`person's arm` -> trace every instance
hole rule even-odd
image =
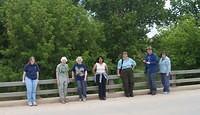
[[[67,63],[66,65],[67,70],[66,74],[67,78],[67,82],[70,83],[71,82],[69,76],[69,67]]]
[[[95,71],[97,66],[96,63],[93,67],[92,72],[93,70],[93,74],[95,74],[97,72]]]
[[[57,84],[59,84],[58,75],[59,69],[59,65],[57,65],[56,70],[56,78]]]
[[[25,80],[27,69],[28,66],[26,65],[25,64],[24,69],[22,79],[23,84],[25,81]]]
[[[37,73],[37,80],[39,80],[39,70]]]
[[[86,81],[87,79],[87,74],[88,74],[86,69],[85,74],[84,80]]]
[[[106,72],[108,75],[108,67],[106,63],[105,66]]]
[[[23,73],[22,80],[23,84],[25,82],[25,78],[26,72],[24,71]]]
[[[146,64],[147,60],[147,56],[145,56],[143,60],[143,63]]]
[[[72,79],[76,78],[75,77],[74,75],[74,71],[72,71]]]
[[[37,76],[37,80],[39,80],[39,72],[40,70],[38,65],[36,65],[37,69],[37,74],[36,72]]]
[[[121,63],[122,59],[121,58],[118,62],[117,69],[117,76],[120,76],[120,70],[122,66],[122,61]]]
[[[68,64],[66,64],[67,72],[66,71],[66,75],[69,79],[69,68]]]
[[[132,67],[133,69],[136,65],[136,63],[132,58],[131,60]]]
[[[171,63],[169,59],[166,61],[167,71],[167,77],[170,73],[171,71]]]
[[[84,81],[87,81],[88,69],[86,65],[84,65],[84,73],[85,71],[84,76]]]

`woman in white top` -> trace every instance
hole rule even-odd
[[[95,65],[93,67],[93,73],[94,73],[96,78],[95,79],[96,82],[98,86],[98,91],[100,101],[101,100],[106,100],[106,85],[108,74],[107,76],[108,71],[108,67],[107,66],[105,62],[104,64],[104,60],[102,56],[99,56],[97,59],[97,61]]]

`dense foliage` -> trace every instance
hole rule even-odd
[[[154,51],[158,53],[165,49],[169,53],[173,63],[173,69],[184,69],[199,68],[200,60],[200,29],[199,25],[200,21],[200,4],[198,0],[178,0],[171,2],[173,8],[169,9],[164,9],[165,1],[163,0],[80,0],[0,0],[0,81],[6,81],[21,80],[22,73],[24,64],[26,64],[30,56],[35,56],[40,67],[41,71],[41,79],[45,79],[54,78],[55,74],[55,68],[59,61],[61,56],[66,56],[69,60],[70,67],[74,64],[77,56],[83,56],[84,60],[90,71],[98,56],[103,55],[110,70],[110,74],[115,74],[116,65],[117,61],[120,57],[120,53],[124,50],[129,51],[129,56],[135,59],[138,65],[136,69],[142,70],[143,68],[142,60],[145,53],[145,47],[151,45],[155,48]],[[160,34],[149,40],[146,35],[154,24],[156,24]]]

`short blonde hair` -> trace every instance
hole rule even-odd
[[[80,56],[79,55],[76,59],[76,62],[80,62],[78,61],[82,62],[83,60],[84,59]]]

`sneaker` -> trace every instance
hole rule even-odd
[[[131,92],[130,97],[134,97],[134,94],[132,93]]]
[[[33,102],[33,106],[37,106],[37,103],[35,102]]]
[[[61,103],[64,104],[66,103],[65,100],[62,100]]]
[[[32,102],[28,102],[28,104],[27,102],[28,106],[33,106]]]
[[[106,97],[103,97],[102,100],[106,100]]]
[[[82,97],[81,99],[80,97],[79,101],[83,101]]]
[[[168,92],[163,92],[163,94],[167,95],[168,94],[170,93]]]
[[[84,103],[86,100],[86,98],[83,98]]]
[[[152,95],[156,95],[156,91],[154,91],[153,90]]]
[[[69,101],[68,97],[67,99],[66,97],[65,102],[68,103]]]
[[[152,95],[152,92],[149,92],[146,94],[151,95]]]

